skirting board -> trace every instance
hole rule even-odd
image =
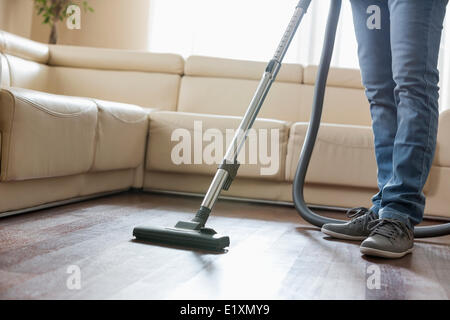
[[[287,206],[294,207],[293,202],[281,201],[266,200],[260,199],[255,199],[239,197],[219,196],[219,199],[246,202],[266,204]],[[184,192],[163,190],[157,189],[144,188],[143,191],[148,193],[165,194],[177,195],[195,197],[203,198],[204,194]],[[350,208],[331,206],[308,204],[308,207],[313,210],[337,211],[338,212],[347,212]],[[424,219],[438,221],[449,222],[450,218],[446,217],[430,216],[424,214]]]
[[[65,200],[58,201],[47,203],[33,207],[16,210],[0,213],[0,218],[20,214],[56,207],[65,205],[84,201],[102,197],[122,193],[128,190],[119,190],[117,191],[112,191],[100,193],[95,194],[86,196],[78,197]]]
[[[131,189],[112,191],[101,193],[59,201],[52,202],[33,207],[0,213],[0,218],[46,209],[84,201],[126,192],[137,192],[142,191],[148,193],[178,195],[202,198],[205,195],[197,193],[181,192],[156,189],[135,189]],[[226,200],[246,202],[266,204],[288,206],[292,207],[294,206],[292,202],[277,201],[254,199],[224,196],[218,198]],[[350,208],[317,205],[311,204],[307,206],[314,210],[323,210],[345,212]],[[429,216],[425,215],[423,219],[438,221],[449,222],[450,218],[444,217]]]

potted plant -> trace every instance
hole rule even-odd
[[[68,7],[72,5],[77,5],[83,8],[85,12],[94,12],[93,8],[89,6],[88,1],[57,0],[33,0],[35,4],[36,11],[38,16],[42,16],[43,20],[42,23],[50,26],[51,30],[49,38],[49,44],[56,44],[58,39],[57,26],[58,22],[62,22],[67,18],[71,16],[74,12],[67,12]]]

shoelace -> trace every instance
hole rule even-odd
[[[346,212],[347,217],[353,220],[370,212],[370,210],[364,207],[357,207],[351,209]]]
[[[393,241],[399,235],[405,234],[410,240],[412,235],[411,230],[403,223],[397,220],[389,219],[378,219],[373,221],[369,222],[369,228],[371,232],[371,236],[377,234],[384,236]]]
[[[346,214],[348,218],[350,218],[353,223],[357,222],[361,224],[361,222],[366,229],[368,224],[371,220],[375,219],[374,214],[373,216],[372,211],[364,207],[357,207],[349,210],[348,210]],[[362,219],[357,219],[360,218]]]

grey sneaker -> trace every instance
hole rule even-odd
[[[380,219],[372,222],[370,225],[372,231],[369,237],[361,244],[360,249],[361,253],[372,256],[388,258],[400,258],[413,251],[414,239],[413,229],[406,224],[398,220],[392,219]]]
[[[352,219],[345,224],[330,223],[323,225],[321,231],[325,234],[335,238],[347,240],[363,240],[367,238],[370,234],[370,230],[368,226],[370,222],[378,219],[377,214],[366,208],[362,207],[357,207],[359,208],[354,208],[347,211],[347,216]]]

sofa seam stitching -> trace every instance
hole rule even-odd
[[[2,52],[2,54],[6,61],[7,67],[8,65],[9,81],[9,87],[12,87],[12,82],[13,76],[11,71],[12,69],[11,70],[11,65],[9,60],[7,56],[8,54],[4,52],[3,54]]]
[[[93,152],[93,157],[91,165],[88,170],[87,172],[93,172],[95,166],[97,154],[97,148],[99,136],[99,128],[100,124],[99,117],[99,106],[95,99],[88,99],[90,100],[95,104],[97,109],[96,116],[96,123],[94,135]]]
[[[142,118],[135,120],[130,121],[122,119],[121,119],[116,115],[112,112],[108,112],[105,107],[104,109],[101,109],[101,104],[98,104],[96,99],[91,99],[96,105],[99,112],[102,111],[105,111],[116,119],[126,124],[134,124],[146,122],[144,121],[147,120],[147,112]],[[145,110],[144,111],[145,113]]]
[[[15,119],[16,103],[14,95],[9,91],[4,91],[11,96],[13,102],[12,115],[11,119],[10,130],[11,132],[9,136],[8,147],[8,157],[5,170],[5,178],[6,182],[8,180],[10,163],[11,159],[11,143],[14,131],[13,129],[15,121],[14,122]]]
[[[88,108],[83,108],[85,109],[76,113],[69,114],[65,114],[49,110],[46,107],[39,103],[33,101],[27,98],[22,97],[17,95],[18,96],[14,97],[21,101],[32,105],[36,107],[40,110],[52,116],[60,118],[67,118],[76,117],[88,112]]]

